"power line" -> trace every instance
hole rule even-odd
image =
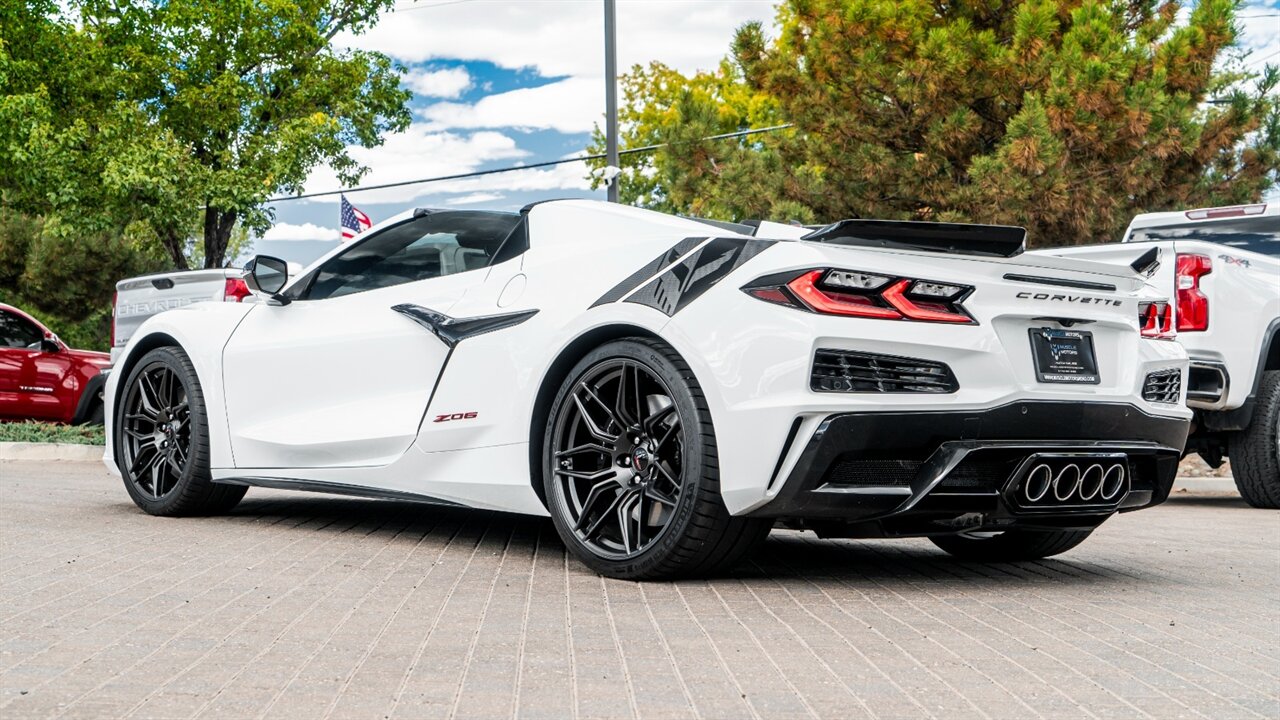
[[[390,9],[394,13],[416,11],[473,2],[476,0],[445,0],[447,1],[424,5],[415,4],[402,6],[395,6]]]
[[[470,178],[496,174],[554,166],[564,164],[606,158],[606,153],[595,153],[575,157],[485,170],[352,188],[269,198],[265,202],[270,203],[351,193]],[[691,142],[710,141],[740,137],[776,131],[793,127],[790,123],[770,127],[751,129],[709,136]],[[672,143],[659,143],[619,151],[619,156],[653,151],[667,146]]]

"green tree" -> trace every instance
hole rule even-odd
[[[29,214],[58,219],[61,227],[99,231],[111,225],[117,233],[134,221],[145,221],[177,267],[185,268],[191,255],[202,257],[204,267],[221,267],[237,224],[260,232],[271,222],[263,203],[270,196],[298,191],[312,168],[327,163],[344,182],[354,182],[366,171],[348,154],[347,147],[380,145],[383,133],[403,129],[409,123],[408,91],[400,87],[399,69],[382,53],[333,49],[332,40],[339,32],[362,33],[393,0],[80,0],[69,17],[50,1],[4,4],[0,12],[0,184],[5,204]],[[190,247],[193,223],[201,247]]]
[[[1244,73],[1237,41],[1236,0],[1202,0],[1180,21],[1177,2],[1045,0],[1009,3],[866,0],[789,0],[779,10],[777,39],[768,40],[760,24],[745,24],[733,39],[731,56],[715,71],[686,77],[658,64],[636,69],[624,79],[623,146],[670,143],[655,153],[626,157],[621,198],[660,209],[719,217],[817,221],[859,216],[1021,224],[1041,246],[1114,239],[1137,211],[1255,201],[1280,180],[1280,109],[1277,68]],[[699,141],[710,134],[791,123],[791,130],[724,141]]]

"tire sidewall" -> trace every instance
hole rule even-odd
[[[585,564],[598,572],[616,577],[646,575],[667,560],[691,522],[698,496],[705,482],[708,450],[703,433],[711,433],[710,418],[700,413],[690,391],[690,383],[697,383],[691,376],[686,377],[662,354],[648,345],[628,340],[619,340],[602,345],[577,363],[561,386],[552,404],[543,438],[542,467],[544,495],[555,527],[566,547]],[[570,525],[570,516],[554,470],[554,433],[567,406],[566,400],[574,387],[602,362],[624,359],[639,363],[663,381],[670,392],[681,421],[680,435],[682,446],[682,487],[674,515],[656,542],[636,557],[618,560],[601,557],[579,540]]]
[[[174,514],[191,483],[209,479],[207,448],[207,418],[201,386],[189,361],[182,351],[172,347],[163,347],[147,352],[131,370],[114,409],[113,428],[115,456],[126,490],[134,502],[147,513],[157,515]],[[135,485],[124,462],[124,446],[123,421],[129,397],[139,375],[154,368],[161,364],[170,369],[180,378],[187,393],[191,427],[188,460],[180,478],[165,496],[158,500],[151,498]]]

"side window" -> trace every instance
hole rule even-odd
[[[360,241],[352,247],[330,259],[317,269],[304,290],[299,293],[301,298],[314,300],[335,297],[483,268],[491,264],[506,240],[521,223],[521,216],[513,213],[465,211],[442,211],[427,214],[388,228]]]
[[[39,328],[21,317],[5,311],[0,311],[0,347],[17,348],[39,348],[43,335]]]

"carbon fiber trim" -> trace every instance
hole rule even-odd
[[[740,266],[774,243],[766,240],[737,238],[714,238],[683,261],[672,267],[627,298],[626,302],[648,305],[670,316],[678,312]]]
[[[616,302],[636,288],[642,283],[692,250],[707,239],[703,237],[691,237],[681,241],[613,287],[592,304],[591,307]]]

